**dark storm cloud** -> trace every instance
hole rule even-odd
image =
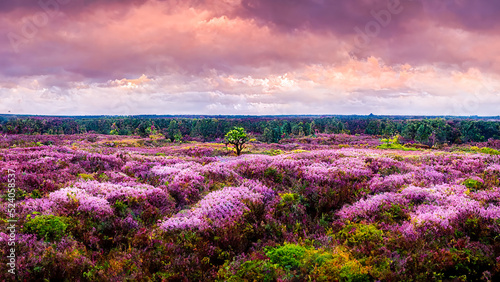
[[[404,7],[404,20],[407,21],[416,18],[431,18],[442,25],[454,25],[458,24],[467,29],[491,29],[499,25],[498,17],[500,13],[500,1],[468,0],[431,0],[427,1],[419,0],[363,0],[357,1],[345,0],[242,0],[239,15],[258,19],[266,23],[270,23],[278,27],[291,30],[299,28],[326,30],[343,33],[351,33],[353,26],[362,25],[372,18],[372,11],[377,12],[388,9],[388,5]]]
[[[0,13],[6,13],[18,10],[30,11],[34,11],[42,9],[47,8],[51,9],[56,6],[62,6],[69,7],[75,13],[81,12],[81,7],[87,7],[94,6],[94,7],[110,5],[118,5],[122,6],[133,5],[139,5],[144,3],[149,0],[5,0],[0,3]]]
[[[355,1],[347,0],[334,1],[324,0],[275,0],[271,1],[263,0],[243,0],[241,9],[239,15],[258,19],[263,22],[273,24],[280,28],[290,30],[305,28],[315,30],[324,30],[342,33],[353,33],[353,26],[363,26],[367,21],[372,20],[372,11],[377,13],[383,10],[387,10],[391,8],[400,10],[401,8],[405,8],[405,17],[411,17],[417,15],[421,10],[422,4],[417,1],[400,0],[402,1],[372,0]]]

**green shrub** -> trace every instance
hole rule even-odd
[[[272,263],[277,264],[282,267],[286,269],[299,269],[302,265],[302,261],[308,248],[294,244],[285,243],[284,245],[279,247],[267,250],[266,254],[270,259]]]
[[[219,275],[220,281],[372,281],[371,271],[373,266],[366,266],[364,262],[357,260],[346,247],[341,245],[331,249],[316,249],[312,247],[307,247],[289,243],[285,243],[284,245],[273,248],[268,248],[265,252],[270,259],[268,260],[263,259],[243,261],[235,260],[231,262],[227,261],[219,271]]]
[[[27,217],[27,221],[24,226],[24,231],[27,233],[36,234],[40,239],[44,239],[48,241],[59,241],[65,233],[67,226],[66,222],[65,224],[66,219],[62,217],[51,215],[40,215],[33,218],[29,214]]]
[[[384,144],[378,146],[375,148],[382,149],[391,149],[407,151],[418,151],[419,149],[409,147],[403,146],[405,145],[400,144],[399,139],[402,138],[398,135],[397,135],[392,138],[382,139],[381,140]]]
[[[500,155],[500,151],[487,147],[484,147],[480,149],[480,152],[487,154],[494,155]]]
[[[382,139],[381,142],[383,142],[388,145],[391,144],[395,144],[393,145],[400,144],[399,141],[400,137],[401,136],[397,135],[395,136],[391,139],[392,138]]]
[[[462,184],[473,191],[475,191],[482,188],[483,187],[483,183],[479,181],[472,179],[468,179],[463,182],[464,183]]]
[[[370,277],[365,269],[358,261],[352,260],[350,261],[349,261],[341,267],[340,272],[341,281],[358,282],[367,282],[371,281]]]
[[[393,144],[383,144],[376,147],[376,148],[381,149],[392,149],[396,150],[411,151],[419,151],[419,149],[409,147],[405,147],[405,146],[400,144],[396,144],[392,143]]]
[[[500,151],[493,149],[494,148],[484,147],[480,148],[476,146],[473,146],[469,148],[471,151],[476,152],[493,155],[500,155]]]
[[[317,250],[318,249],[308,249],[306,253],[306,255],[303,261],[305,265],[309,266],[309,269],[313,270],[316,266],[320,266],[322,265],[326,262],[332,259],[333,257],[332,253],[321,249]]]
[[[281,196],[281,200],[280,202],[281,204],[290,203],[294,203],[299,200],[299,195],[295,193],[284,193],[279,196]]]
[[[383,231],[378,229],[374,224],[366,224],[358,223],[360,224],[352,223],[344,227],[337,235],[339,239],[344,240],[347,245],[355,246],[356,245],[375,244],[383,241]]]

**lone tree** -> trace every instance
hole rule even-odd
[[[249,139],[246,132],[244,128],[240,127],[234,127],[234,129],[228,132],[225,136],[225,143],[227,147],[229,144],[234,145],[236,150],[236,154],[239,156],[240,155],[245,143],[249,140]]]

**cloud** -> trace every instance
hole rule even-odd
[[[170,74],[149,78],[145,74],[135,79],[111,80],[105,83],[74,84],[66,89],[44,85],[44,79],[27,79],[16,82],[21,86],[14,88],[2,88],[0,96],[3,102],[0,108],[0,112],[19,112],[43,114],[119,114],[123,115],[144,114],[299,114],[433,114],[448,114],[452,115],[469,114],[497,115],[496,104],[500,103],[500,85],[498,77],[483,73],[478,69],[471,68],[466,72],[452,71],[431,66],[415,67],[410,65],[388,66],[379,58],[372,57],[364,61],[352,60],[342,65],[310,65],[287,73],[249,76],[221,73],[213,70],[205,74],[203,80],[188,74]]]
[[[132,9],[126,17],[114,21],[107,11],[95,11],[70,22],[67,18],[59,18],[44,28],[40,28],[35,36],[20,47],[22,52],[12,55],[2,72],[6,75],[42,75],[64,71],[101,81],[139,75],[160,64],[163,70],[171,72],[186,72],[197,74],[213,69],[232,72],[249,68],[266,68],[284,69],[310,62],[331,62],[347,58],[347,52],[334,35],[328,37],[299,31],[294,35],[274,33],[271,29],[265,26],[258,26],[254,21],[237,18],[231,19],[225,16],[216,17],[208,11],[185,7],[177,7],[175,13],[169,10],[160,2],[155,2]]]
[[[180,1],[141,0],[137,1],[45,0],[41,2],[54,4],[46,10],[34,0],[1,2],[0,4],[0,76],[0,112],[63,114],[91,114],[198,113],[293,114],[361,113],[400,114],[408,113],[435,114],[497,114],[493,105],[497,102],[500,66],[500,35],[496,18],[500,5],[493,1],[465,0],[428,1],[336,0],[200,0]]]

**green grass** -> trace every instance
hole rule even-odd
[[[393,144],[383,144],[376,147],[378,149],[392,149],[396,150],[411,151],[420,151],[420,149],[414,148],[405,147],[405,146],[400,144],[396,144],[392,143]]]

